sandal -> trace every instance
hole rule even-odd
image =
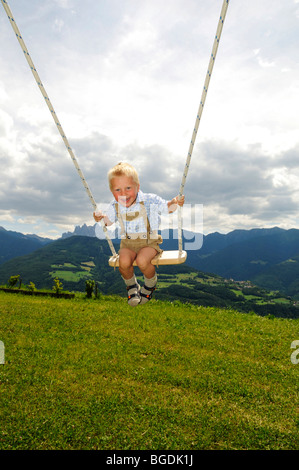
[[[140,295],[141,297],[140,304],[144,304],[151,300],[153,293],[156,288],[155,286],[153,287],[148,287],[145,285],[144,285],[141,290]]]
[[[133,285],[127,287],[128,303],[131,306],[135,306],[139,304],[141,299],[140,294],[140,285],[137,283]]]

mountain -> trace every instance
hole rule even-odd
[[[233,245],[252,240],[253,239],[265,236],[271,236],[275,234],[281,234],[285,232],[285,230],[277,227],[274,227],[269,229],[261,228],[263,229],[258,229],[242,230],[240,229],[234,230],[226,234],[222,234],[218,232],[215,232],[204,236],[204,241],[203,246],[201,250],[201,254],[212,253]]]
[[[47,238],[42,238],[36,235],[25,235],[19,232],[9,231],[2,227],[0,227],[0,265],[11,259],[22,255],[31,253],[37,249],[42,247],[53,241]]]
[[[85,224],[83,224],[81,228],[81,226],[75,226],[75,228],[73,232],[66,232],[62,234],[61,238],[68,238],[74,236],[82,236],[95,237],[96,235],[95,230],[96,224],[95,224],[92,226],[88,226]]]
[[[288,259],[269,268],[264,270],[259,274],[253,277],[253,281],[258,285],[262,286],[267,289],[271,288],[279,291],[297,299],[299,299],[299,254],[296,256],[294,256]]]
[[[91,273],[97,278],[102,278],[102,270],[108,269],[109,248],[106,243],[95,238],[85,237],[73,237],[57,240],[38,249],[32,253],[12,259],[0,266],[0,284],[5,284],[11,275],[20,274],[23,283],[27,284],[31,281],[35,284],[37,288],[50,288],[53,284],[53,280],[59,271],[65,279],[63,283],[66,289],[71,289],[76,283],[79,291],[82,286],[84,291],[85,280],[91,277]]]
[[[18,257],[8,261],[0,266],[0,284],[5,285],[9,278],[14,275],[20,275],[23,284],[28,284],[32,282],[39,288],[51,288],[53,285],[53,278],[58,277],[63,283],[64,289],[71,290],[85,291],[85,280],[90,279],[97,280],[100,290],[104,293],[109,293],[124,294],[124,285],[119,273],[109,266],[108,260],[111,255],[110,248],[105,240],[99,240],[95,237],[73,236],[54,241],[28,255]],[[193,269],[185,265],[171,266],[163,268],[163,273],[172,272],[178,272],[182,273],[193,272]],[[115,249],[118,250],[118,245],[115,244]]]
[[[74,236],[58,240],[48,244],[32,253],[10,260],[0,266],[0,284],[5,285],[11,276],[20,275],[23,286],[33,282],[37,288],[52,288],[56,277],[62,282],[64,290],[85,292],[87,279],[96,281],[98,292],[105,294],[116,294],[122,296],[126,296],[125,286],[117,269],[115,270],[109,266],[110,249],[106,241],[99,240],[95,237]],[[292,299],[284,298],[276,293],[267,292],[251,285],[247,282],[229,282],[219,276],[201,272],[185,264],[168,266],[158,266],[158,272],[159,284],[154,297],[162,300],[188,302],[198,305],[224,307],[246,312],[255,312],[261,315],[271,315],[289,318],[299,318],[299,309]],[[140,270],[136,269],[137,276],[141,276]],[[119,246],[115,245],[116,251]]]
[[[204,236],[185,231],[183,233],[185,241],[184,245],[188,252],[187,260],[184,266],[202,272],[215,274],[227,279],[233,279],[239,281],[249,280],[253,283],[266,289],[278,290],[299,300],[299,230],[295,229],[286,230],[275,227],[270,229],[235,230],[227,234],[213,233]],[[83,238],[87,244],[87,239],[94,240],[88,244],[91,251],[86,259],[79,257],[75,264],[79,271],[75,277],[76,283],[79,278],[81,289],[88,275],[87,268],[83,269],[81,265],[85,261],[92,261],[93,252],[101,250],[105,259],[105,269],[110,250],[106,240],[96,238],[95,226],[84,226],[77,226],[74,231],[65,233],[60,240],[54,241],[47,239],[42,239],[33,235],[25,235],[15,232],[9,232],[2,228],[0,232],[0,264],[19,255],[29,254],[42,247],[50,249],[54,243],[54,251],[60,242],[78,238]],[[166,250],[178,250],[177,230],[162,231],[164,241],[162,246]],[[13,264],[5,265],[0,282],[6,282],[8,278],[4,271],[9,268],[9,272],[15,275],[19,260],[14,258]],[[46,252],[38,250],[34,257],[34,262],[38,267]],[[42,272],[39,267],[37,277],[32,271],[30,280],[38,285],[41,279]],[[104,260],[99,260],[99,264],[90,270],[89,274],[99,275],[98,267]],[[81,250],[72,240],[66,250]],[[48,274],[44,281],[49,284],[53,276]],[[33,262],[30,257],[29,267]],[[49,272],[45,267],[44,274]],[[53,265],[60,264],[53,261]],[[192,245],[192,236],[195,241]],[[70,286],[75,284],[70,281]],[[181,269],[177,266],[177,272]],[[37,260],[40,255],[41,260]],[[203,238],[203,244],[200,243]]]
[[[188,251],[188,265],[202,271],[214,273],[229,279],[242,280],[250,280],[262,287],[280,290],[287,295],[299,295],[299,276],[295,268],[299,254],[299,230],[295,229],[286,230],[274,228],[245,231],[235,231],[226,235],[212,234],[204,237],[202,250]],[[289,260],[293,260],[292,264]]]

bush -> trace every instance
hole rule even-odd
[[[8,281],[8,287],[11,288],[13,287],[17,284],[18,280],[20,283],[19,287],[20,287],[22,280],[21,282],[20,275],[14,275],[16,276],[11,276]]]
[[[93,280],[86,280],[85,283],[85,287],[87,298],[91,298],[92,297],[92,293],[94,289],[95,285],[95,281]]]
[[[34,283],[32,282],[31,281],[28,287],[29,287],[29,291],[30,289],[32,292],[36,291],[36,287]]]
[[[62,292],[63,288],[63,286],[59,279],[56,277],[54,280],[54,284],[52,288],[57,295],[61,292]]]

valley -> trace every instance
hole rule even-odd
[[[158,266],[158,284],[154,298],[174,302],[178,301],[203,306],[212,306],[222,308],[232,308],[243,312],[289,318],[299,318],[299,256],[296,255],[299,237],[299,231],[285,231],[275,228],[270,230],[252,231],[236,231],[228,235],[213,234],[204,238],[204,244],[201,250],[188,251],[187,261],[184,265]],[[110,249],[106,241],[78,234],[64,237],[55,241],[47,242],[33,252],[12,258],[0,265],[0,285],[5,286],[11,276],[19,275],[23,286],[32,283],[39,289],[51,289],[55,278],[61,282],[64,290],[71,292],[85,292],[87,280],[95,281],[97,291],[103,294],[115,294],[125,298],[126,292],[119,272],[108,266]],[[176,240],[174,235],[171,239],[164,241],[165,249],[175,249]],[[141,284],[144,280],[137,268],[136,273]],[[271,249],[266,250],[265,245],[271,244]],[[115,244],[116,251],[119,245]]]

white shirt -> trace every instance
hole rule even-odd
[[[126,233],[145,233],[147,229],[140,210],[140,202],[143,202],[146,210],[151,230],[156,231],[159,229],[161,217],[161,214],[168,213],[168,208],[167,201],[155,194],[151,193],[144,193],[139,190],[135,203],[128,208],[118,203],[118,207],[124,223]],[[117,220],[116,205],[118,201],[114,200],[110,205],[106,213],[109,220],[114,224]],[[126,220],[126,214],[129,216],[139,212],[140,216],[131,221]]]

